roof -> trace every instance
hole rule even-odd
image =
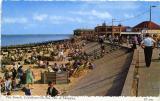
[[[94,29],[76,29],[73,31],[94,31]]]
[[[156,29],[160,29],[160,25],[157,24],[151,21],[146,21],[142,22],[133,27],[134,28],[147,28]]]
[[[126,35],[130,35],[141,34],[141,32],[121,32],[120,34]]]

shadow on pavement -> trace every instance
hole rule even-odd
[[[130,65],[132,61],[131,62],[132,56],[133,55],[129,55],[126,59],[125,61],[126,61],[124,65],[122,66],[123,68],[121,72],[119,74],[115,79],[113,82],[113,83],[112,87],[108,90],[105,96],[120,96],[125,82],[128,72]]]

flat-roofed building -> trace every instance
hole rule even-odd
[[[122,26],[112,26],[106,25],[106,23],[101,24],[103,25],[99,25],[95,27],[95,34],[98,35],[108,35],[106,36],[113,35],[120,35],[121,30]]]
[[[89,36],[93,36],[94,34],[94,29],[75,29],[74,31],[74,35],[79,36],[84,36],[82,37]]]

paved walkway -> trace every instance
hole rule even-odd
[[[127,71],[131,61],[132,57],[132,53],[128,53],[126,54],[124,50],[118,50],[114,52],[106,55],[102,58],[95,61],[94,62],[95,66],[96,64],[96,68],[94,69],[83,78],[68,91],[65,95],[80,96],[119,96],[121,93],[122,88],[124,84],[125,78],[127,74]]]
[[[139,51],[139,72],[138,70],[139,74],[139,79],[138,92],[138,96],[160,96],[160,63],[159,56],[160,50],[156,49],[154,49],[153,53],[151,66],[148,69],[145,65],[144,57],[144,53],[143,49],[139,47],[138,49]]]

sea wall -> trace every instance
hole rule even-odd
[[[135,91],[134,86],[137,86],[133,84],[136,82],[134,82],[135,80],[135,74],[136,66],[138,55],[138,51],[136,50],[135,49],[132,61],[130,66],[129,69],[125,82],[122,90],[121,96],[135,96]]]

